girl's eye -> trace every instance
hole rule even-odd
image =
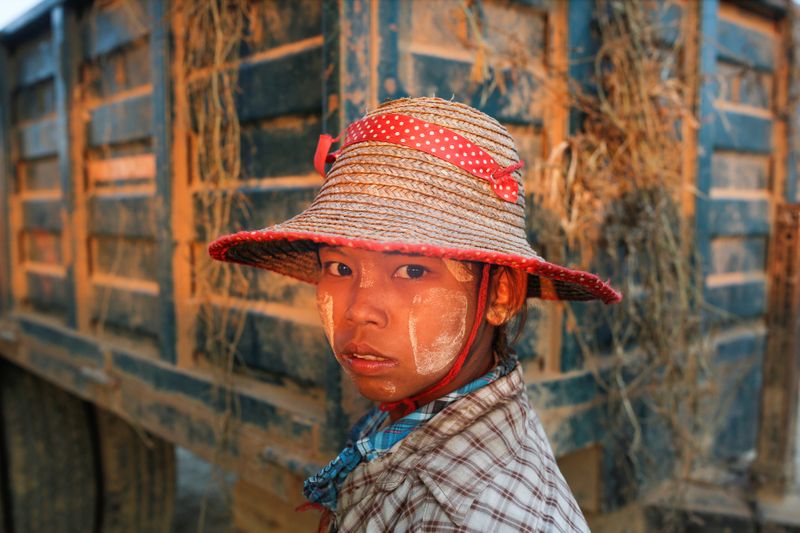
[[[422,277],[429,270],[423,266],[419,265],[403,265],[396,271],[396,275],[401,278],[410,279],[418,279]]]
[[[325,272],[334,276],[339,277],[348,276],[352,274],[352,270],[348,266],[340,262],[333,261],[325,263],[324,268]]]

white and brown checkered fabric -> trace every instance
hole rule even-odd
[[[538,417],[530,406],[525,391],[520,367],[507,375],[456,401],[398,443],[382,457],[359,465],[347,478],[341,488],[331,530],[345,532],[461,531],[466,532],[569,532],[590,530],[555,461],[552,451]]]

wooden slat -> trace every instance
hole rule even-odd
[[[773,145],[772,120],[741,113],[721,111],[717,110],[714,116],[714,147],[723,150],[732,150],[768,154],[772,152]]]
[[[769,215],[769,200],[752,201],[748,200],[715,200],[710,201],[709,208],[709,234],[722,236],[739,235],[765,235],[769,233],[770,226]]]
[[[73,89],[78,80],[79,51],[78,47],[79,33],[75,12],[60,4],[51,11],[51,23],[53,35],[53,47],[56,59],[55,86],[55,94],[57,118],[56,143],[58,148],[60,187],[63,199],[61,208],[66,217],[65,223],[62,229],[63,237],[72,251],[76,245],[71,223],[74,206],[72,199],[74,184],[73,178],[72,121],[71,107],[73,100]],[[70,253],[65,257],[66,281],[66,325],[73,328],[77,326],[77,309],[78,303],[75,297],[74,262],[74,254]]]
[[[717,36],[719,57],[729,61],[734,61],[757,68],[770,71],[774,69],[775,63],[775,41],[770,35],[749,29],[730,21],[722,19],[719,23]]]
[[[51,37],[49,33],[21,46],[16,55],[16,64],[17,68],[16,79],[16,87],[22,87],[30,85],[47,78],[54,74],[56,67],[55,58],[53,52]]]
[[[754,468],[762,487],[773,493],[783,494],[793,481],[797,449],[798,388],[800,381],[800,204],[779,207],[776,219],[776,228],[771,245],[770,270],[771,281],[768,322],[768,343],[763,368],[763,379],[760,424],[758,435],[758,452]]]
[[[156,170],[156,194],[159,201],[153,213],[157,224],[156,239],[158,255],[162,259],[157,272],[157,282],[159,287],[158,308],[155,314],[158,318],[158,334],[160,355],[163,360],[174,364],[176,360],[176,315],[173,272],[173,255],[175,251],[172,230],[173,191],[172,186],[172,99],[170,26],[171,0],[150,0],[150,18],[152,22],[150,42],[150,62],[153,82],[152,105],[154,116],[159,118],[153,123],[153,141]]]
[[[0,315],[4,315],[13,305],[11,286],[12,277],[11,272],[12,256],[13,243],[10,224],[10,211],[11,193],[13,189],[13,169],[11,153],[11,122],[9,114],[11,109],[10,100],[10,86],[13,82],[13,74],[10,69],[8,54],[4,46],[0,46],[0,72],[9,73],[9,76],[0,76]]]
[[[152,97],[148,95],[141,95],[129,99],[100,106],[94,109],[91,114],[91,121],[89,125],[89,145],[96,146],[145,139],[151,136],[154,124],[153,119]],[[165,118],[160,116],[159,121]]]
[[[766,190],[769,184],[770,160],[769,155],[752,154],[733,152],[715,151],[712,156],[711,167],[711,186],[717,188],[760,189]]]
[[[58,155],[58,149],[56,135],[56,118],[50,118],[18,127],[19,150],[21,158],[26,159],[39,158]]]
[[[60,198],[55,200],[36,200],[26,201],[22,204],[23,220],[23,228],[27,230],[43,230],[53,232],[59,232],[63,229],[62,224],[61,213],[62,203]]]
[[[27,283],[27,299],[34,309],[43,313],[63,315],[67,312],[69,303],[68,296],[68,290],[66,277],[62,275],[53,275],[53,273],[43,273],[28,271],[25,275]]]
[[[160,306],[158,294],[153,295],[151,288],[141,292],[132,290],[119,288],[106,284],[96,284],[93,291],[94,295],[92,305],[91,318],[100,330],[111,328],[133,334],[142,334],[156,338],[160,333]],[[128,280],[119,280],[119,286],[126,286],[132,285]]]
[[[242,128],[241,141],[242,178],[258,178],[272,176],[299,175],[314,172],[313,155],[320,133],[320,118],[316,115],[301,117],[288,117],[260,124],[256,127]]]
[[[745,278],[741,283],[732,282],[725,285],[717,285],[706,290],[706,299],[709,304],[723,310],[733,316],[720,316],[714,315],[714,319],[726,322],[732,319],[754,318],[763,316],[766,310],[766,284],[764,280],[749,281]]]
[[[121,237],[117,238],[105,237],[96,237],[91,239],[92,272],[99,274],[108,274],[128,278],[156,282],[159,262],[155,243],[148,239],[132,239]]]
[[[714,238],[711,244],[711,255],[712,274],[739,272],[764,271],[766,264],[766,237],[736,237]]]
[[[95,57],[109,52],[125,44],[133,41],[147,34],[150,23],[149,14],[147,10],[147,5],[150,0],[125,0],[115,3],[107,8],[96,8],[90,17],[87,26],[88,33],[87,38],[88,43],[87,53],[89,57]]]
[[[96,197],[89,200],[88,213],[89,234],[97,236],[155,237],[157,222],[153,198],[149,196],[130,196],[128,197]]]
[[[141,154],[131,156],[106,159],[97,159],[89,160],[87,164],[87,171],[90,180],[94,182],[109,182],[120,181],[137,178],[154,178],[156,174],[155,154]]]
[[[20,189],[23,191],[60,190],[60,185],[59,162],[57,158],[51,158],[49,159],[42,159],[24,162],[18,165]]]
[[[317,114],[321,108],[321,95],[322,51],[319,46],[281,58],[258,63],[241,65],[239,75],[239,89],[236,100],[236,105],[240,121],[244,123],[289,114]]]

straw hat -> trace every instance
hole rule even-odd
[[[316,284],[320,275],[316,251],[319,243],[385,251],[396,251],[509,266],[528,271],[528,296],[554,300],[600,300],[608,304],[619,301],[622,295],[595,275],[550,263],[538,255],[527,242],[521,163],[511,135],[498,121],[471,107],[440,98],[403,98],[385,103],[348,127],[340,151],[327,154],[332,138],[322,135],[315,165],[324,175],[324,160],[333,163],[315,200],[305,211],[282,223],[256,231],[244,231],[216,239],[209,247],[209,254],[216,259],[263,268]]]

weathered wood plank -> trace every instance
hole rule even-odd
[[[711,262],[713,274],[724,273],[764,271],[766,264],[766,237],[727,237],[713,239],[711,243]]]
[[[322,71],[322,50],[317,47],[277,59],[244,65],[239,69],[239,90],[236,96],[236,106],[240,121],[244,123],[261,119],[272,118],[288,114],[315,114],[321,111]]]
[[[244,57],[280,46],[311,38],[320,34],[322,13],[322,3],[318,0],[279,0],[268,2],[255,2],[250,4],[246,22],[247,26],[245,31],[248,37],[242,41],[240,56]]]
[[[38,120],[56,112],[55,103],[55,85],[52,79],[49,79],[22,89],[15,92],[13,99],[14,122],[31,121]]]
[[[95,57],[109,52],[141,37],[147,35],[151,22],[147,8],[150,0],[125,0],[103,8],[98,8],[93,11],[86,25],[87,32],[86,37],[87,42],[86,51],[88,57]]]
[[[33,231],[26,231],[23,236],[23,245],[24,249],[23,256],[26,261],[51,265],[60,265],[62,262],[62,239],[59,233],[35,230]]]
[[[12,133],[10,111],[11,107],[10,88],[14,81],[14,75],[11,69],[8,54],[4,46],[0,46],[0,72],[9,73],[5,76],[0,76],[0,175],[4,176],[0,180],[0,316],[13,306],[11,284],[12,280],[11,267],[13,243],[11,226],[9,218],[10,208],[10,198],[13,184],[12,177],[14,176],[11,152],[11,137]]]
[[[598,397],[600,393],[596,377],[590,372],[583,372],[578,374],[560,378],[532,382],[527,384],[526,389],[534,408],[538,410],[549,409],[590,402]]]
[[[531,124],[541,126],[542,120],[542,110],[538,104],[542,99],[538,84],[530,73],[520,71],[514,75],[508,70],[494,74],[502,77],[506,88],[505,92],[487,82],[476,85],[470,80],[471,63],[421,54],[413,54],[413,68],[415,84],[410,90],[415,94],[455,99],[473,106],[502,121],[517,124]]]
[[[59,163],[57,158],[49,158],[23,162],[18,165],[19,177],[22,191],[58,190],[60,187]]]
[[[124,373],[135,377],[162,392],[179,395],[184,398],[198,401],[217,412],[225,412],[227,408],[226,393],[223,387],[205,379],[171,369],[115,349],[112,353],[112,358],[115,368]],[[305,421],[296,417],[273,405],[245,393],[234,391],[232,400],[239,406],[238,416],[241,421],[272,431],[274,436],[279,438],[280,436],[311,440],[312,425]]]
[[[769,217],[769,200],[745,200],[723,199],[713,199],[708,208],[709,225],[708,229],[711,235],[723,236],[740,235],[765,235],[769,233],[770,226]]]
[[[87,162],[87,170],[90,181],[97,182],[106,182],[121,181],[142,178],[151,179],[155,177],[156,173],[156,167],[155,156],[152,154],[141,154],[131,156],[106,159],[92,159]]]
[[[305,117],[288,117],[254,127],[243,128],[241,142],[242,176],[248,178],[288,175],[302,175],[314,172],[313,163],[313,156],[320,133],[320,116],[307,116]]]
[[[153,101],[151,95],[142,95],[121,101],[103,105],[92,110],[91,117],[88,127],[88,138],[90,146],[99,146],[149,138],[153,133]],[[163,120],[163,116],[159,116],[159,121]]]
[[[19,151],[21,159],[29,159],[56,156],[58,153],[58,149],[56,137],[56,119],[53,118],[27,124],[18,128]]]
[[[246,196],[246,205],[235,204],[230,219],[230,227],[222,231],[238,231],[242,229],[263,228],[284,221],[300,212],[310,205],[316,193],[315,188],[302,188],[273,190],[256,187],[246,187],[239,190]],[[196,196],[194,204],[195,214],[195,230],[198,240],[205,242],[217,236],[206,234],[205,218],[200,197]]]
[[[730,111],[717,111],[714,116],[714,148],[722,150],[730,150],[768,154],[772,152],[772,134],[773,120]]]
[[[43,230],[53,232],[59,232],[62,230],[61,207],[61,200],[38,199],[25,201],[22,205],[23,213],[23,229],[30,230]]]
[[[155,214],[154,198],[150,196],[129,196],[127,197],[95,197],[90,199],[88,208],[89,220],[89,234],[96,236],[117,236],[155,238],[157,221]]]
[[[717,342],[715,347],[714,360],[715,364],[728,364],[738,362],[749,357],[756,357],[760,360],[763,356],[766,346],[766,335],[762,332],[757,332],[733,337]]]
[[[173,270],[173,256],[175,248],[172,231],[172,125],[172,100],[170,22],[170,0],[150,0],[150,17],[153,22],[150,43],[150,61],[153,83],[152,106],[156,119],[153,124],[153,138],[156,172],[156,196],[159,201],[154,204],[154,214],[157,224],[156,239],[158,254],[162,260],[158,263],[157,278],[159,289],[157,313],[159,345],[161,358],[172,363],[176,363],[176,330]]]
[[[737,62],[770,71],[775,68],[775,42],[769,35],[743,27],[727,20],[721,19],[718,24],[717,43],[718,56],[726,60]]]
[[[78,47],[79,32],[75,12],[61,5],[55,7],[51,12],[51,20],[53,45],[56,58],[55,87],[55,106],[57,115],[56,128],[56,139],[58,151],[60,186],[63,201],[62,208],[67,218],[66,222],[67,237],[71,239],[70,248],[77,246],[70,231],[74,207],[73,182],[73,163],[71,109],[73,98],[73,88],[78,79],[79,52]],[[66,270],[67,326],[77,327],[77,309],[78,303],[75,297],[74,268],[73,259],[74,253],[68,254],[69,261],[64,265]]]
[[[41,343],[48,344],[62,350],[72,358],[86,361],[102,367],[104,357],[102,352],[95,342],[90,341],[83,337],[72,333],[69,329],[50,325],[46,325],[22,317],[19,322],[22,332]]]
[[[88,91],[97,98],[105,98],[121,92],[150,84],[152,80],[151,66],[149,62],[150,46],[149,42],[142,42],[135,45],[110,54],[96,58],[95,63],[86,69],[88,80]]]
[[[56,276],[35,272],[27,272],[26,276],[28,292],[27,295],[28,300],[32,307],[38,311],[50,314],[62,314],[66,313],[69,303],[68,298],[67,282],[65,278],[60,276]]]
[[[160,331],[160,323],[159,300],[157,295],[126,290],[100,285],[94,285],[91,318],[93,322],[103,329],[122,330],[126,332],[157,337]]]
[[[16,76],[16,87],[22,87],[30,85],[47,78],[53,76],[56,68],[56,59],[53,53],[51,35],[48,33],[30,42],[26,43],[20,47],[15,56],[17,69]]]
[[[768,155],[715,151],[711,158],[711,186],[715,188],[727,188],[752,190],[759,189],[765,189],[769,186],[770,159]]]
[[[728,316],[714,317],[726,320],[733,318],[755,318],[763,316],[766,310],[766,286],[764,281],[747,281],[740,283],[734,283],[707,288],[706,299],[710,305],[717,307],[734,316]]]
[[[326,379],[326,369],[325,360],[332,357],[321,327],[301,324],[248,310],[243,316],[244,324],[241,335],[236,345],[239,358],[251,371],[259,371],[271,374],[273,380],[285,377],[304,383],[323,385]],[[224,333],[226,338],[233,339],[236,327],[232,320],[222,325],[221,308],[216,308],[213,312],[218,314],[214,320],[200,325],[197,329],[197,345],[202,347],[207,336],[212,335],[216,337]],[[225,332],[211,331],[211,328],[225,327]],[[233,313],[238,316],[238,312]]]
[[[106,237],[96,237],[91,240],[92,272],[149,281],[157,281],[158,264],[159,262],[156,245],[153,241],[146,239],[137,239]]]

